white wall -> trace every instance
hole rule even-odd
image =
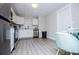
[[[67,30],[66,27],[68,28],[68,27],[75,28],[79,29],[79,3],[72,3],[72,4],[69,4],[63,7],[62,9],[60,8],[64,14],[63,15],[60,15],[62,19],[63,19],[62,21],[59,20],[58,22],[60,22],[61,25],[60,25],[60,27],[63,27],[63,29],[66,29],[66,32]],[[63,26],[62,24],[66,25],[66,26]],[[62,9],[64,9],[62,10]],[[63,10],[65,10],[63,11]],[[60,12],[60,13],[62,13]],[[58,25],[59,26],[59,24]],[[59,19],[59,18],[58,18]],[[63,20],[64,20],[64,21]],[[78,31],[79,31],[79,30]]]
[[[53,12],[49,15],[47,17],[47,23],[46,21],[47,29],[47,37],[51,39],[55,40],[55,33],[58,31],[64,31],[68,30],[69,27],[72,27],[72,21],[71,14],[71,10],[70,5],[67,5],[59,9],[54,12]]]
[[[58,31],[62,31],[66,30],[70,27],[72,27],[72,22],[71,18],[72,20],[71,16],[71,12],[70,5],[66,6],[65,6],[59,9],[54,12],[53,12],[49,15],[47,17],[47,23],[46,21],[47,29],[47,37],[51,39],[55,40],[55,33]]]
[[[51,39],[54,39],[55,37],[55,35],[54,35],[56,31],[65,31],[63,30],[67,31],[68,29],[68,32],[70,27],[73,28],[79,28],[79,2],[78,4],[76,3],[74,4],[69,4],[61,8],[55,12],[50,15],[47,16],[47,23],[46,21],[47,29],[47,37]],[[58,16],[59,14],[59,18]],[[56,13],[57,13],[57,14],[56,15]]]
[[[39,16],[39,36],[41,39],[42,35],[42,31],[46,31],[46,18],[43,16]]]
[[[57,31],[69,31],[70,28],[72,28],[72,19],[71,8],[71,4],[69,4],[63,7],[58,10],[57,11]]]
[[[47,27],[46,25],[47,33],[47,37],[51,39],[56,40],[54,39],[55,37],[55,33],[57,30],[57,19],[56,12],[52,13],[52,14],[47,16],[46,21],[46,23]]]
[[[30,18],[25,18],[24,21],[24,27],[26,28],[30,27],[28,28],[32,28],[32,19]]]
[[[79,28],[79,3],[76,3],[72,4],[72,8],[71,6],[72,10],[72,16],[73,24],[73,28]]]

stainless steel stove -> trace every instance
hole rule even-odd
[[[33,38],[39,38],[39,29],[38,28],[34,28],[33,33]]]

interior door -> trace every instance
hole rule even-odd
[[[68,30],[72,27],[72,23],[71,12],[71,7],[72,6],[68,5],[58,11],[57,14],[57,19],[58,31],[70,31]]]

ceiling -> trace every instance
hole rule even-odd
[[[14,3],[13,2],[12,7],[17,15],[27,17],[41,16],[45,16],[51,13],[52,12],[53,12],[59,8],[67,4],[68,3],[38,3],[38,7],[35,9],[33,8],[31,3]]]

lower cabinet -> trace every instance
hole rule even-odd
[[[33,36],[33,29],[20,29],[19,31],[18,38],[32,38]]]

